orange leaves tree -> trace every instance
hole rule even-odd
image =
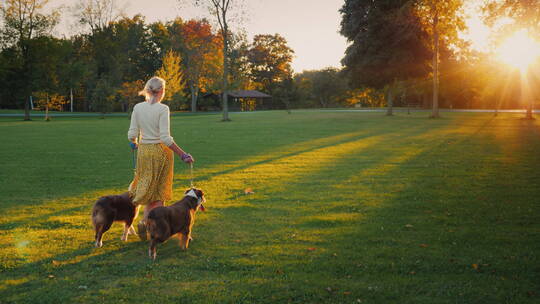
[[[230,29],[231,13],[235,8],[239,8],[243,4],[243,0],[194,0],[193,3],[197,6],[203,6],[207,8],[209,13],[214,16],[219,26],[219,32],[222,38],[223,59],[222,88],[223,121],[230,121],[228,113],[228,99],[229,81],[230,63],[231,51],[230,47],[231,39],[231,33]],[[189,2],[187,0],[178,0],[179,3]]]
[[[62,106],[68,103],[68,100],[63,96],[54,93],[50,94],[48,92],[40,91],[33,93],[34,101],[38,108],[45,110],[45,120],[48,121],[50,120],[49,114],[49,110],[61,110]]]
[[[221,63],[223,59],[223,54],[221,49],[222,43],[222,37],[213,34],[211,26],[208,21],[204,20],[190,20],[183,24],[181,28],[183,43],[180,44],[183,55],[184,76],[191,94],[191,111],[196,113],[197,107],[197,100],[199,91],[204,92],[213,83],[221,69]]]
[[[248,50],[247,54],[250,76],[252,80],[268,93],[272,93],[277,83],[292,78],[291,62],[293,57],[294,51],[288,46],[285,38],[278,34],[270,35],[266,34],[254,35],[253,42]]]

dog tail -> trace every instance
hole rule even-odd
[[[98,207],[94,207],[92,213],[92,222],[95,228],[96,226],[104,223],[106,219],[104,214],[104,210],[102,208]]]

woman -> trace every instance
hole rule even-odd
[[[194,161],[193,157],[182,150],[174,141],[170,134],[170,113],[167,105],[161,104],[165,91],[165,81],[158,77],[152,77],[146,84],[140,94],[145,96],[146,101],[139,103],[134,107],[128,132],[128,138],[133,149],[138,149],[137,158],[137,165],[134,179],[128,188],[134,202],[137,206],[144,205],[144,218],[138,223],[138,233],[141,240],[146,240],[146,230],[144,222],[152,209],[159,206],[163,206],[163,202],[171,199],[172,191],[173,167],[174,163],[173,152],[177,154],[184,162],[189,163]]]

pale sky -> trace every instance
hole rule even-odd
[[[293,70],[300,73],[304,70],[319,69],[330,66],[341,67],[340,61],[343,57],[347,44],[345,38],[338,33],[341,17],[338,11],[341,7],[344,1],[339,0],[244,0],[246,12],[240,26],[245,29],[249,40],[256,34],[273,34],[278,33],[284,37],[295,53],[292,64]],[[128,0],[125,9],[126,16],[131,17],[138,13],[145,16],[147,22],[153,22],[158,20],[167,21],[179,16],[185,19],[208,17],[206,10],[186,7],[180,8],[177,0]],[[72,27],[68,25],[71,21],[64,20],[59,28],[60,32],[68,33]],[[51,0],[50,5],[55,6],[63,4],[72,4],[77,0]],[[68,13],[63,18],[68,19]],[[214,20],[210,16],[208,20]]]

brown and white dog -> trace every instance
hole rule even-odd
[[[149,257],[155,260],[156,256],[156,250],[157,244],[164,242],[173,235],[177,234],[180,242],[180,247],[184,250],[188,248],[191,237],[191,233],[195,218],[195,214],[198,209],[205,211],[205,207],[201,203],[206,202],[203,191],[193,188],[186,191],[183,199],[167,207],[160,206],[151,210],[146,221],[146,226],[150,236]]]
[[[124,222],[124,232],[120,240],[127,241],[128,234],[135,234],[135,230],[132,226],[133,221],[136,217],[138,213],[138,207],[134,205],[128,192],[118,195],[105,196],[98,199],[93,207],[92,214],[92,221],[95,231],[95,247],[102,247],[102,238],[104,233],[109,230],[114,221],[119,221]]]

